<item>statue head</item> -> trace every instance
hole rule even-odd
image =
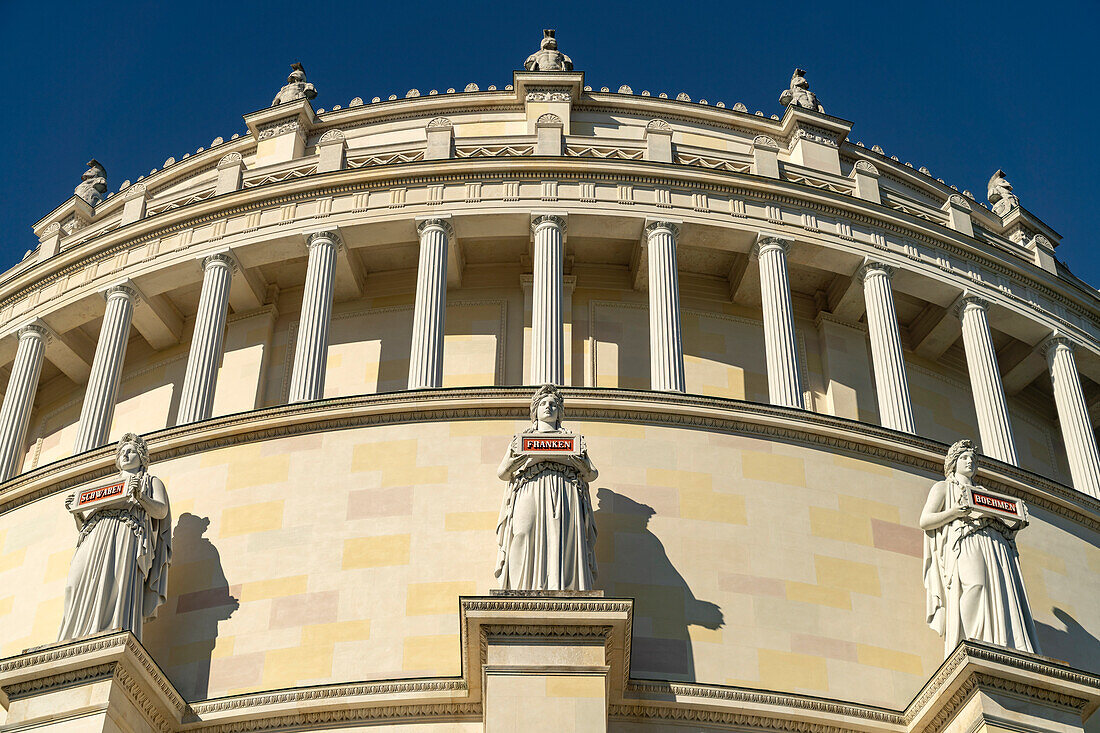
[[[94,158],[87,163],[88,168],[82,175],[82,180],[90,180],[96,178],[106,178],[105,167]]]
[[[804,79],[806,71],[797,67],[791,79],[791,86],[793,87],[808,88],[808,83],[805,78]]]
[[[148,447],[144,439],[139,435],[132,433],[126,433],[120,440],[116,452],[116,465],[120,470],[127,471],[147,470],[150,463]]]
[[[296,62],[291,65],[293,70],[287,79],[287,83],[300,83],[305,82],[306,78],[303,65],[299,62]]]
[[[970,477],[976,472],[976,447],[970,439],[964,439],[956,442],[949,448],[944,463],[944,475],[949,478],[954,474],[958,473]]]
[[[547,384],[537,390],[530,403],[530,417],[534,425],[540,420],[559,428],[564,417],[564,399],[556,385]]]
[[[555,30],[551,29],[544,29],[544,36],[540,44],[540,48],[544,50],[557,50],[557,44],[555,36]]]

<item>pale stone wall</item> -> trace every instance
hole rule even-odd
[[[146,645],[184,695],[192,699],[260,689],[362,679],[459,674],[458,595],[484,594],[494,586],[495,526],[504,486],[493,474],[506,442],[523,421],[497,420],[424,423],[359,428],[249,443],[161,462],[154,468],[169,488],[173,506],[174,554],[168,603],[146,630]],[[586,436],[601,476],[592,489],[598,529],[599,584],[610,596],[635,597],[633,676],[729,684],[807,693],[902,708],[943,659],[942,641],[925,625],[918,516],[934,476],[794,444],[702,431],[645,425],[569,421]],[[59,493],[0,516],[0,656],[53,640],[60,620],[64,580],[76,533]],[[1094,662],[1100,617],[1090,579],[1100,572],[1100,535],[1034,508],[1032,526],[1020,535],[1021,560],[1041,643],[1048,652],[1086,669]]]

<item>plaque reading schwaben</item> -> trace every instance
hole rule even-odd
[[[996,493],[980,487],[968,486],[966,493],[966,500],[968,508],[975,513],[1004,519],[1013,520],[1018,523],[1027,523],[1026,509],[1022,501],[1016,498]]]
[[[87,511],[93,509],[99,509],[125,505],[128,501],[129,493],[127,486],[127,480],[115,480],[108,484],[103,484],[79,491],[76,495],[72,505],[69,511]]]
[[[582,449],[580,436],[570,433],[525,433],[516,436],[519,441],[519,453],[525,455],[580,455]]]

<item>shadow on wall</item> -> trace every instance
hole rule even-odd
[[[168,577],[169,596],[156,621],[144,627],[145,645],[187,701],[206,699],[208,692],[211,658],[218,634],[218,623],[229,618],[239,607],[238,599],[232,596],[240,587],[230,588],[225,577],[218,550],[204,535],[211,522],[208,518],[185,513],[179,517],[173,533],[173,560]]]
[[[1045,656],[1065,661],[1071,665],[1092,672],[1100,672],[1100,640],[1083,627],[1067,612],[1061,608],[1055,606],[1051,612],[1065,627],[1060,628],[1037,621],[1035,625],[1040,649]]]
[[[695,665],[688,627],[694,625],[713,630],[723,627],[723,613],[717,605],[696,599],[684,579],[671,563],[660,540],[650,530],[647,525],[656,510],[606,488],[597,491],[598,507],[594,514],[598,529],[597,552],[599,575],[595,584],[611,597],[631,597],[636,599],[631,667],[632,677],[695,681]]]

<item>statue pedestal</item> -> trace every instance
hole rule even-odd
[[[187,705],[135,637],[129,631],[113,632],[38,648],[0,661],[0,701],[8,711],[5,728],[47,730],[124,732],[165,731],[178,729]]]
[[[471,698],[483,698],[485,731],[607,731],[608,706],[621,697],[629,667],[628,654],[633,608],[633,600],[604,598],[602,591],[575,592],[565,591],[499,591],[490,596],[461,598],[461,610],[464,660]]]

